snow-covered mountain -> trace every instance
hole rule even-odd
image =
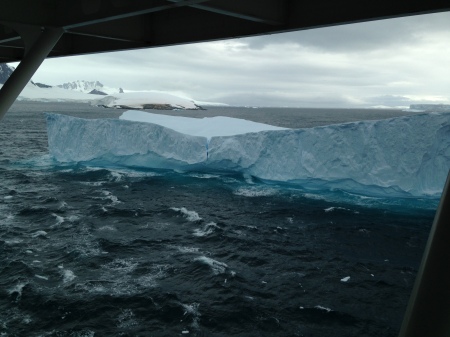
[[[103,95],[109,95],[122,93],[124,92],[122,88],[115,88],[107,87],[98,81],[92,81],[76,80],[78,81],[68,82],[57,86],[57,87],[70,90],[73,90],[84,93],[89,93]]]
[[[0,84],[4,84],[9,77],[11,75],[15,68],[12,67],[6,64],[0,64]]]
[[[69,102],[88,103],[101,96],[89,94],[84,93],[72,90],[67,90],[62,88],[49,86],[47,87],[42,87],[42,84],[37,85],[33,82],[29,82],[22,91],[17,99],[20,101],[30,101],[53,102]]]
[[[18,100],[55,102],[79,102],[106,107],[115,108],[150,109],[164,110],[183,109],[201,109],[200,104],[208,106],[213,105],[224,105],[219,103],[201,102],[164,92],[153,91],[133,92],[126,92],[121,88],[113,88],[105,86],[98,81],[89,81],[79,80],[55,86],[30,81],[25,87],[19,96]],[[6,64],[0,64],[0,88],[13,72],[16,69]]]

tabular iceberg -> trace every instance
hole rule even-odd
[[[278,129],[261,123],[257,132],[243,133],[222,127],[222,132],[212,136],[207,132],[199,133],[207,136],[196,136],[195,118],[188,127],[179,127],[186,124],[186,120],[173,120],[173,129],[167,122],[163,126],[147,122],[138,122],[120,119],[89,120],[60,115],[48,114],[47,119],[50,154],[57,160],[63,162],[85,162],[98,165],[119,165],[155,168],[175,168],[199,170],[229,170],[247,173],[262,179],[300,184],[308,188],[337,188],[369,195],[430,196],[440,196],[450,167],[450,113],[408,116],[383,120],[340,124],[306,129]],[[211,130],[218,129],[213,119],[209,119]]]

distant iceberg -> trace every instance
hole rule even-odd
[[[193,102],[194,101],[166,93],[160,92],[126,92],[126,93],[108,96],[92,101],[91,104],[94,105],[114,108],[137,109],[150,109],[167,110],[182,109],[197,110],[202,108]]]
[[[424,112],[450,112],[450,105],[448,104],[413,104],[405,111]]]
[[[88,164],[193,170],[221,170],[242,172],[266,180],[298,184],[309,189],[339,189],[368,195],[421,196],[438,197],[442,191],[450,166],[450,114],[427,114],[394,118],[385,120],[348,123],[305,129],[284,129],[247,121],[224,117],[229,124],[220,119],[197,119],[181,117],[172,117],[163,122],[157,120],[161,115],[148,114],[147,119],[135,111],[128,111],[119,119],[84,119],[47,113],[48,138],[50,154],[59,162],[83,162]],[[248,126],[239,129],[240,124]],[[124,120],[133,119],[142,121]]]

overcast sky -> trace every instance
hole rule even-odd
[[[33,78],[34,81],[55,85],[76,80],[97,80],[109,87],[121,87],[127,90],[161,90],[203,101],[221,102],[235,105],[313,107],[407,106],[412,103],[450,103],[450,13],[442,13],[363,23],[304,31],[189,45],[46,60]]]

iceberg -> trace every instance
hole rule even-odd
[[[94,100],[90,103],[93,105],[115,108],[142,109],[152,109],[167,110],[182,109],[197,110],[201,108],[191,100],[172,95],[168,93],[160,92],[127,92],[121,94],[106,96],[102,98]]]
[[[408,109],[404,111],[424,112],[450,112],[450,105],[448,104],[413,104],[411,105],[410,105],[409,109]]]
[[[157,115],[138,111],[127,111],[118,119],[84,119],[54,114],[47,114],[49,150],[54,159],[61,162],[82,162],[87,164],[192,170],[220,170],[241,172],[266,180],[300,185],[309,189],[339,189],[365,195],[431,197],[437,197],[441,194],[450,166],[450,113],[438,113],[409,116],[376,121],[363,121],[303,129],[285,129],[228,117],[200,119]]]

